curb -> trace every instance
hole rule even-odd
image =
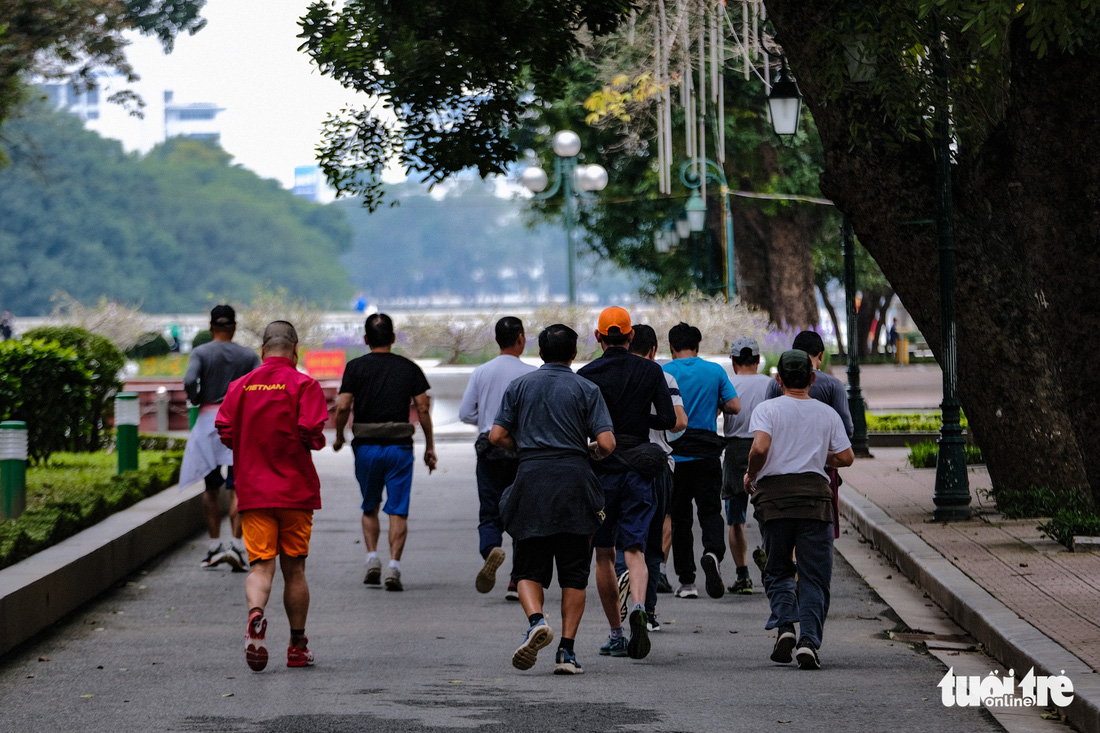
[[[176,486],[172,486],[125,509],[57,544],[0,571],[0,657],[94,598],[164,551],[189,538],[204,526],[202,492],[185,494]]]
[[[878,506],[854,489],[842,485],[840,489],[840,512],[878,551],[895,565],[983,646],[989,654],[1022,676],[1024,670],[1034,667],[1036,674],[1053,675],[1063,673],[1074,683],[1074,700],[1064,711],[1071,724],[1088,733],[1100,733],[1100,681],[1089,666],[1027,622],[991,595],[908,528],[892,519]]]

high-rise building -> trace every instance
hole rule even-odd
[[[164,139],[180,136],[216,142],[220,141],[220,130],[216,121],[217,116],[226,109],[215,104],[205,102],[182,104],[174,101],[174,92],[168,89],[164,93]]]

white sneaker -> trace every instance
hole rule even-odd
[[[682,584],[676,589],[675,596],[679,598],[698,598],[698,590],[694,584]]]

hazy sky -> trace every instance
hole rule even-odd
[[[209,22],[196,36],[180,36],[171,55],[165,55],[156,40],[139,37],[130,48],[129,57],[142,80],[132,87],[142,95],[148,106],[145,121],[129,120],[119,111],[104,111],[103,120],[95,127],[105,135],[121,139],[128,150],[147,150],[163,136],[162,91],[174,90],[176,103],[212,102],[227,109],[218,117],[223,146],[237,162],[266,178],[276,178],[287,188],[293,183],[293,167],[313,164],[320,126],[326,115],[349,103],[362,105],[366,97],[358,97],[315,70],[307,56],[296,50],[299,44],[297,19],[306,12],[307,0],[209,0],[202,14]]]

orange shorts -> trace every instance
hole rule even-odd
[[[307,557],[312,526],[313,510],[282,508],[247,509],[241,513],[243,536],[250,562],[261,560],[270,560],[281,554],[291,557]]]

